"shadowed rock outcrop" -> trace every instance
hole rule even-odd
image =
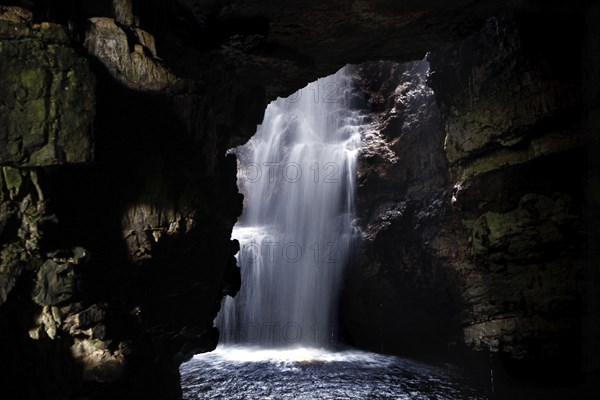
[[[451,239],[454,222],[450,214],[450,178],[449,165],[444,152],[442,122],[433,91],[427,84],[429,64],[426,60],[402,64],[388,62],[366,63],[356,68],[357,86],[361,87],[367,99],[373,120],[371,127],[364,133],[363,146],[359,154],[357,203],[358,229],[362,239],[362,254],[348,272],[343,306],[348,339],[351,343],[378,351],[403,354],[445,354],[458,329],[457,316],[459,308],[459,281],[448,264],[465,253]]]
[[[581,43],[580,16],[518,15],[513,18],[491,18],[480,32],[435,50],[427,56],[431,69],[425,84],[416,64],[368,63],[358,68],[358,82],[362,85],[375,119],[372,131],[366,132],[365,148],[359,160],[359,228],[363,237],[363,254],[349,272],[344,305],[347,334],[352,343],[379,351],[452,357],[465,361],[469,358],[461,349],[493,354],[491,365],[500,381],[508,375],[519,379],[566,380],[580,385],[583,371],[594,372],[593,346],[587,339],[592,332],[582,329],[582,322],[599,314],[594,300],[599,292],[587,282],[595,279],[595,263],[589,263],[586,220],[597,205],[585,201],[584,180],[594,162],[585,158],[584,144],[591,143],[598,132],[582,128],[588,105],[582,104],[581,52],[573,43]],[[552,31],[558,24],[569,29],[569,37]],[[565,51],[556,57],[557,46]],[[580,395],[590,389],[580,387]]]
[[[359,197],[361,228],[374,247],[366,251],[370,263],[353,295],[368,299],[352,318],[377,324],[371,317],[397,315],[396,327],[410,328],[414,319],[422,329],[431,321],[418,306],[426,304],[445,329],[431,339],[438,346],[445,345],[448,335],[476,349],[497,349],[511,337],[509,354],[517,354],[525,337],[543,346],[554,341],[538,334],[546,324],[561,333],[580,316],[572,315],[578,294],[568,291],[578,269],[553,260],[576,260],[581,198],[571,177],[580,170],[561,172],[558,162],[576,165],[578,143],[569,132],[577,121],[563,120],[557,130],[551,117],[579,108],[575,93],[582,85],[565,76],[547,77],[535,56],[536,38],[526,47],[508,24],[500,60],[487,57],[498,45],[492,31],[469,39],[484,43],[475,61],[463,58],[474,43],[460,41],[495,13],[510,10],[540,11],[539,2],[458,1],[449,6],[442,1],[308,2],[128,1],[12,1],[25,8],[0,8],[0,212],[0,352],[13,369],[1,377],[7,392],[19,393],[21,398],[168,399],[180,397],[178,365],[194,353],[213,349],[219,337],[212,323],[224,295],[236,293],[240,283],[234,257],[239,245],[229,235],[243,204],[236,188],[236,161],[224,151],[247,140],[254,132],[267,103],[347,64],[379,59],[414,60],[448,42],[456,42],[431,54],[431,83],[407,79],[403,88],[394,83],[407,71],[391,64],[362,67],[364,79],[373,72],[385,83],[366,82],[369,94],[385,93],[373,102],[375,123],[370,153],[365,153]],[[569,277],[552,289],[540,292],[528,283],[543,275],[554,282],[567,268]],[[387,331],[382,350],[400,352],[417,334],[407,334],[398,341]],[[415,107],[410,99],[413,92],[432,105],[433,96],[432,87],[441,110]],[[373,329],[354,341],[379,350]],[[556,310],[568,315],[563,325],[535,310]],[[420,119],[445,127],[426,137]],[[492,102],[497,81],[502,90],[499,104]],[[540,303],[540,293],[549,293],[556,302]],[[514,289],[507,292],[508,276],[518,276]],[[563,4],[551,4],[549,10],[563,9]],[[401,293],[396,288],[410,286],[412,291]],[[522,309],[517,292],[525,292]],[[569,36],[568,44],[581,38]]]

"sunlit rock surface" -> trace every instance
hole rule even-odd
[[[89,24],[84,44],[88,52],[100,60],[115,78],[125,86],[134,89],[148,91],[165,91],[171,88],[177,81],[176,76],[172,73],[158,60],[153,36],[147,32],[133,26],[127,27],[118,26],[112,18],[91,18]]]

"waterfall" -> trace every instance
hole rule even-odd
[[[242,288],[234,298],[226,296],[216,322],[221,334],[219,346],[213,351],[196,355],[180,367],[183,398],[187,400],[227,398],[232,400],[257,399],[400,399],[423,400],[437,398],[460,400],[484,400],[487,396],[464,382],[455,371],[403,358],[360,351],[344,346],[336,346],[339,296],[345,267],[352,261],[352,250],[356,245],[353,234],[354,205],[358,152],[372,154],[387,150],[382,156],[396,155],[376,128],[382,124],[379,115],[370,112],[361,92],[373,81],[347,66],[334,75],[315,82],[286,99],[278,99],[269,105],[254,137],[246,145],[230,150],[238,156],[238,187],[245,197],[244,210],[231,236],[240,241],[241,249],[237,256],[242,275]],[[399,77],[392,68],[393,76],[408,81],[407,92],[395,93],[411,102],[422,93],[415,83],[412,66],[397,68],[412,75]]]
[[[343,272],[353,246],[353,230],[356,159],[360,143],[360,129],[364,122],[360,112],[351,109],[354,96],[349,65],[332,76],[318,80],[285,99],[280,98],[269,105],[255,135],[244,145],[231,150],[238,156],[238,185],[244,196],[244,210],[231,236],[239,240],[241,249],[237,256],[242,276],[242,288],[235,298],[226,297],[216,321],[223,343],[254,344],[274,347],[293,345],[328,347],[336,342],[339,301]]]

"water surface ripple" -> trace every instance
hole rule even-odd
[[[468,385],[457,375],[447,369],[404,358],[352,350],[338,352],[307,348],[279,350],[243,346],[225,346],[210,353],[200,354],[181,366],[182,386],[185,400],[208,399],[252,400],[256,399],[333,400],[347,399],[450,400],[485,399],[484,395]]]

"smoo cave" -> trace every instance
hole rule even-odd
[[[600,208],[600,4],[594,1],[484,0],[437,1],[347,0],[296,1],[185,0],[5,1],[0,6],[0,386],[2,399],[598,399],[600,370]]]

